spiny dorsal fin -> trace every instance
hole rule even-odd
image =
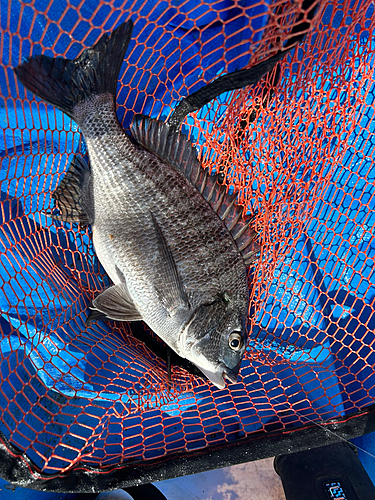
[[[140,145],[183,174],[196,188],[199,192],[209,203],[213,209],[225,223],[228,231],[232,234],[247,266],[255,260],[260,248],[255,241],[256,233],[251,226],[251,221],[242,220],[244,207],[236,203],[237,194],[228,195],[226,186],[222,185],[217,182],[218,175],[210,176],[207,170],[203,169],[197,157],[195,148],[185,135],[161,121],[141,115],[135,115],[131,125],[131,131],[134,137]]]

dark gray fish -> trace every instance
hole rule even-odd
[[[217,176],[210,176],[198,162],[195,148],[175,126],[144,116],[135,116],[131,126],[132,134],[138,144],[134,144],[124,132],[116,117],[115,94],[118,75],[132,33],[132,21],[127,21],[110,34],[106,34],[91,48],[86,50],[75,60],[38,56],[31,58],[15,69],[17,77],[30,91],[55,106],[74,119],[84,135],[90,159],[90,171],[82,158],[75,157],[65,177],[54,194],[60,214],[54,217],[64,221],[91,224],[95,249],[98,257],[114,284],[93,300],[93,308],[97,315],[120,321],[142,320],[180,356],[192,362],[219,388],[225,387],[225,379],[236,382],[247,339],[246,323],[249,304],[246,267],[256,259],[259,248],[254,241],[255,233],[248,221],[243,220],[243,208],[236,203],[236,195],[228,195],[225,187],[217,183]]]

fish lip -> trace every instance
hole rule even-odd
[[[238,379],[238,371],[235,371],[228,368],[225,368],[223,372],[223,379],[228,381],[230,383],[237,383]]]

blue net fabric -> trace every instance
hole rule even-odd
[[[120,76],[117,92],[118,117],[126,130],[135,112],[165,118],[181,98],[217,76],[258,62],[288,37],[301,6],[288,2],[277,8],[271,3],[216,1],[156,2],[36,1],[1,0],[0,139],[1,172],[0,260],[0,430],[6,442],[18,448],[44,473],[57,474],[78,465],[103,468],[136,460],[148,461],[177,451],[186,452],[234,441],[259,431],[287,431],[353,412],[374,403],[374,291],[373,260],[374,247],[372,117],[374,108],[373,59],[373,6],[370,1],[323,2],[305,41],[281,63],[281,78],[273,90],[270,76],[259,86],[225,94],[186,119],[182,127],[196,144],[204,166],[215,172],[222,166],[229,189],[238,189],[259,234],[261,257],[248,273],[252,292],[250,340],[238,383],[220,390],[174,365],[169,387],[165,363],[131,334],[131,325],[101,321],[86,328],[87,307],[96,293],[111,284],[93,251],[90,229],[53,221],[45,214],[52,205],[51,197],[75,153],[86,154],[85,143],[74,121],[33,96],[16,81],[12,69],[33,53],[73,58],[130,16],[135,22],[133,36]],[[264,89],[275,94],[265,104],[262,98]]]

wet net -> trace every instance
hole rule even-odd
[[[117,91],[118,118],[127,130],[135,112],[166,119],[179,100],[223,74],[251,66],[274,53],[293,36],[293,29],[306,14],[300,1],[232,0],[181,1],[1,0],[0,135],[1,174],[0,249],[0,422],[1,450],[17,461],[22,474],[13,469],[13,479],[37,487],[39,479],[68,477],[78,470],[85,477],[96,474],[99,486],[109,474],[114,488],[129,468],[146,468],[175,456],[189,458],[244,441],[272,435],[289,436],[300,429],[364,413],[375,402],[374,303],[375,216],[374,211],[373,122],[375,91],[373,72],[375,19],[373,1],[322,1],[304,39],[259,85],[225,93],[183,121],[183,129],[197,147],[203,165],[212,172],[221,172],[229,190],[238,190],[257,231],[261,254],[248,270],[252,301],[249,313],[250,338],[237,383],[220,390],[173,362],[169,383],[163,346],[143,325],[100,321],[86,327],[87,307],[96,294],[111,284],[93,250],[90,229],[51,220],[46,213],[53,205],[52,196],[75,153],[85,155],[85,143],[74,121],[27,92],[16,80],[12,69],[33,53],[73,58],[123,21],[133,18],[134,33],[121,71]],[[159,350],[151,349],[147,339],[161,346]],[[78,487],[85,492],[85,480]]]

